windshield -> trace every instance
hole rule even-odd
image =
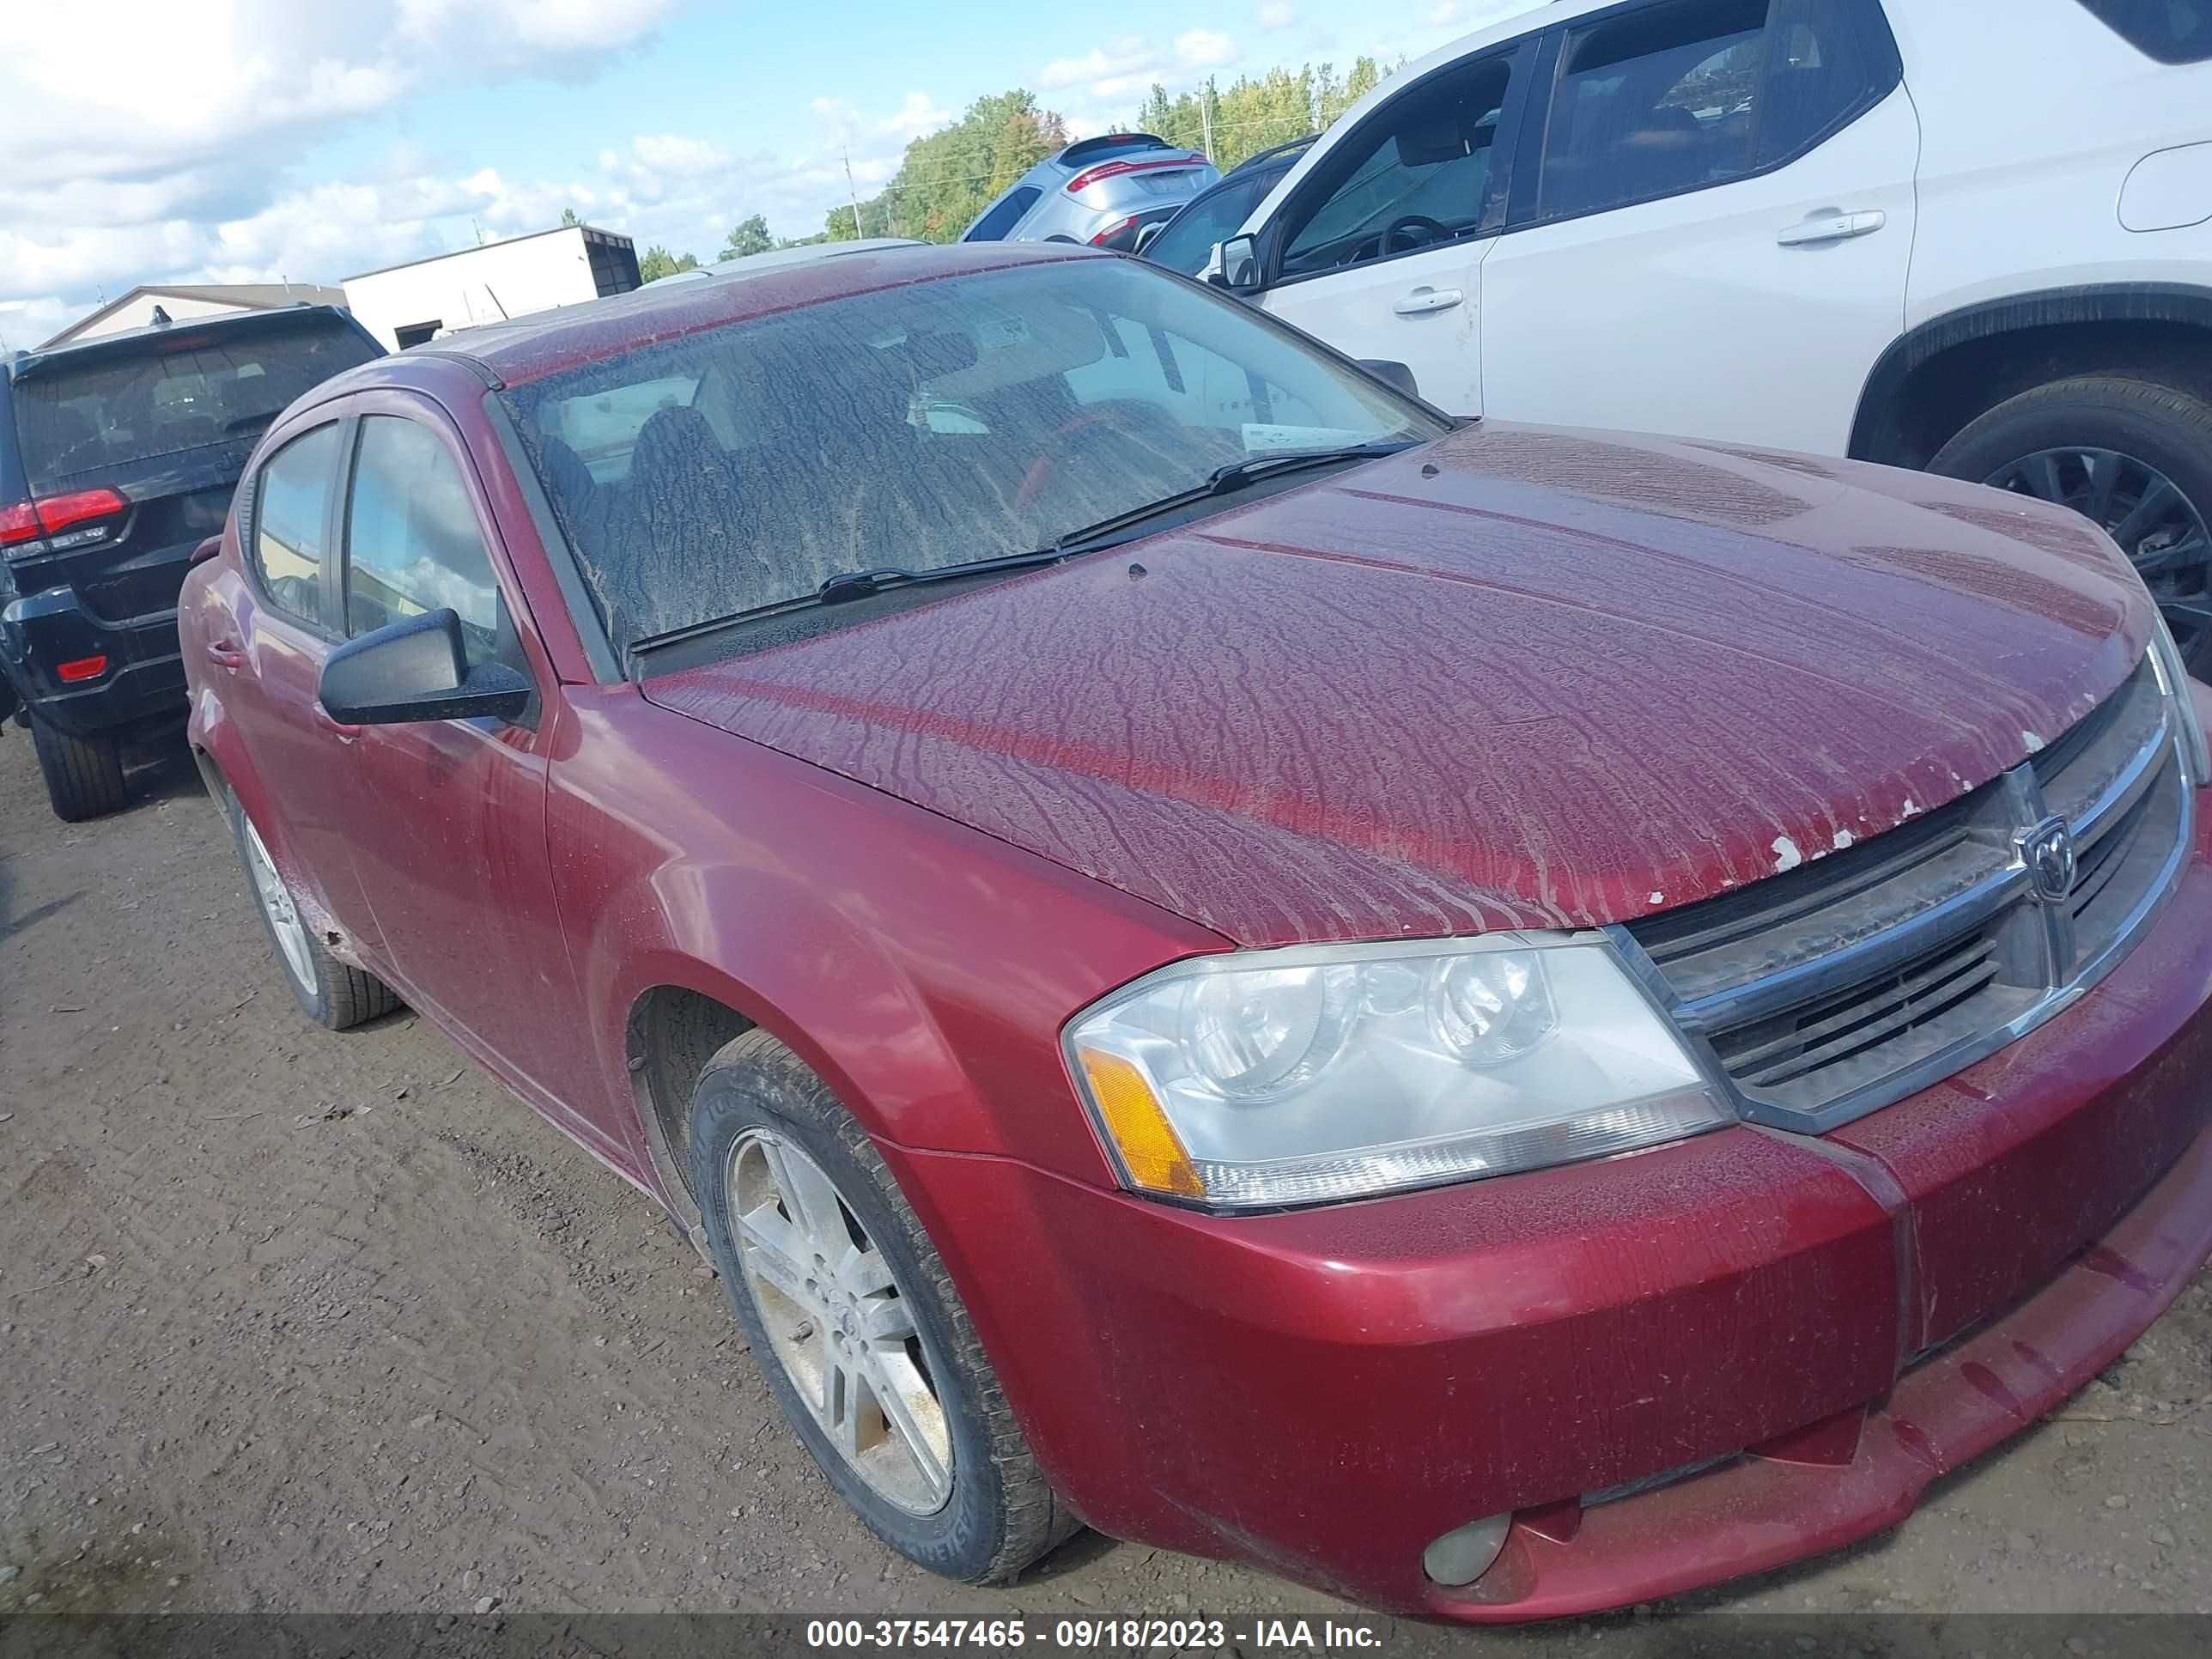
[[[34,493],[49,494],[65,481],[253,434],[306,391],[337,373],[376,356],[377,349],[362,334],[329,315],[303,317],[289,326],[197,332],[180,324],[175,334],[147,340],[143,354],[100,357],[79,366],[54,362],[18,384],[18,425],[25,468]]]
[[[700,331],[511,388],[504,393],[619,646],[814,593],[827,577],[876,566],[931,571],[1045,547],[1070,531],[1201,486],[1222,465],[1269,453],[1433,438],[1446,429],[1437,418],[1226,300],[1133,260],[1079,259],[907,285]]]

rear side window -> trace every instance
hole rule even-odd
[[[1541,172],[1540,212],[1544,217],[1579,215],[1719,185],[1790,161],[1894,88],[1900,72],[1886,26],[1859,0],[1675,0],[1576,28],[1567,35],[1548,122]]]
[[[260,469],[251,520],[250,561],[270,605],[294,620],[320,630],[326,623],[322,600],[321,568],[333,471],[340,428],[334,422],[315,428],[278,450]]]
[[[1040,198],[1043,191],[1038,187],[1026,185],[1013,189],[987,211],[962,240],[968,241],[992,241],[1003,240]]]
[[[18,424],[24,465],[34,494],[50,494],[67,481],[255,434],[299,396],[330,376],[377,356],[376,348],[356,331],[325,316],[287,327],[219,331],[179,325],[126,357],[102,356],[82,366],[53,364],[18,384]]]
[[[2175,65],[2212,61],[2212,0],[2080,0],[2082,5],[2131,45],[2160,63]]]
[[[362,419],[346,520],[345,589],[348,632],[356,635],[444,607],[457,611],[472,647],[489,654],[496,651],[499,599],[491,563],[474,507],[457,461],[438,435],[416,422],[399,416],[368,416]]]

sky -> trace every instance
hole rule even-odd
[[[892,174],[906,143],[954,118],[977,95],[1031,87],[1081,135],[1130,122],[1155,80],[1174,91],[1284,64],[1418,57],[1532,0],[1127,0],[1083,9],[994,0],[933,5],[839,0],[802,6],[672,0],[40,0],[0,11],[0,55],[9,84],[0,106],[0,349],[27,349],[139,283],[320,282],[555,224],[569,205],[586,222],[710,260],[730,224],[760,212],[777,235],[810,234],[848,194],[846,163],[863,198]]]

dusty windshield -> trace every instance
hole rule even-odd
[[[878,566],[928,571],[1031,550],[1078,528],[1195,487],[1224,465],[1277,453],[1430,438],[1443,430],[1434,417],[1225,301],[1133,262],[1098,258],[912,284],[692,334],[514,388],[506,394],[618,643],[626,644],[814,592],[829,576]]]

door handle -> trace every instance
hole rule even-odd
[[[1447,310],[1462,303],[1465,296],[1460,289],[1437,289],[1423,284],[1393,303],[1392,310],[1398,315],[1407,316],[1419,315]]]
[[[220,667],[234,672],[244,665],[245,654],[234,641],[226,639],[209,642],[205,647],[205,654],[209,661]]]
[[[363,729],[361,726],[345,724],[335,720],[318,700],[312,707],[313,720],[319,728],[334,736],[343,744],[351,744],[361,733]]]
[[[1882,228],[1887,222],[1886,211],[1878,209],[1847,212],[1832,210],[1809,215],[1803,220],[1777,233],[1777,242],[1783,246],[1811,246],[1833,242],[1864,235]]]

